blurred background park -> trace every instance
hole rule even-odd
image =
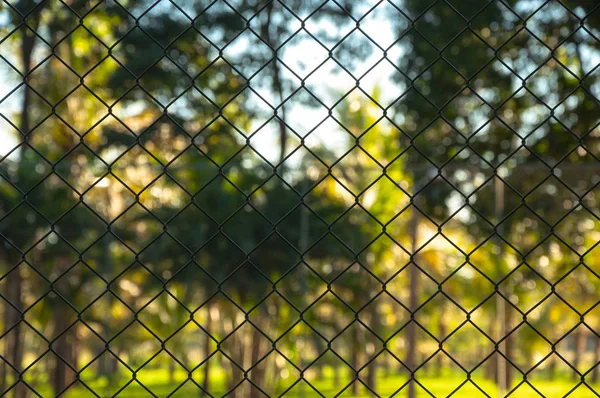
[[[594,397],[600,392],[600,264],[599,233],[600,131],[600,9],[594,0],[210,0],[2,0],[0,14],[0,394],[12,397],[154,396],[305,397],[439,396]]]

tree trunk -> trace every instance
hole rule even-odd
[[[0,395],[1,395],[5,392],[6,388],[6,362],[1,360],[0,365]]]
[[[497,373],[498,365],[500,360],[498,352],[494,351],[495,343],[499,340],[500,336],[500,328],[498,322],[496,321],[498,317],[496,313],[490,313],[488,321],[490,325],[490,334],[495,341],[495,342],[489,342],[490,351],[493,351],[489,358],[485,363],[485,374],[487,379],[492,381],[497,384]],[[498,311],[498,300],[496,300],[495,305],[495,311]]]
[[[66,387],[73,381],[74,375],[73,371],[66,362],[72,361],[73,354],[71,340],[70,342],[68,332],[58,338],[53,345],[53,350],[56,355],[52,377],[52,383],[55,395],[61,394]],[[64,310],[54,311],[53,315],[55,327],[55,334],[61,334],[69,325],[69,321]]]
[[[350,346],[351,352],[350,363],[353,369],[351,370],[353,371],[352,378],[354,379],[351,386],[352,396],[358,396],[358,389],[359,385],[358,378],[358,373],[357,371],[359,366],[358,362],[359,358],[359,334],[358,325],[357,324],[352,328],[351,337],[351,342]]]
[[[278,168],[280,177],[283,173],[282,172],[283,167],[282,163],[285,157],[287,142],[287,136],[285,123],[285,112],[283,104],[283,86],[280,68],[274,52],[274,56],[272,60],[272,89],[279,97],[281,105],[280,111],[278,111],[279,120],[280,150],[280,156]],[[266,42],[268,46],[275,50],[278,46],[275,39],[271,36],[272,13],[276,2],[272,1],[266,5],[266,12],[267,18],[261,29],[261,35]]]
[[[22,30],[22,35],[21,58],[23,65],[24,79],[27,83],[28,80],[28,76],[31,70],[32,54],[35,42],[35,37],[27,28],[23,27]],[[21,114],[21,123],[20,128],[24,141],[28,141],[30,138],[29,134],[30,130],[29,115],[31,100],[31,91],[28,87],[24,90]]]
[[[11,311],[10,325],[17,324],[11,333],[7,343],[7,356],[14,367],[22,371],[23,353],[20,318],[14,311]],[[23,68],[24,80],[27,81],[31,68],[31,62],[33,49],[35,42],[35,36],[24,25],[21,29],[21,59]],[[23,141],[28,141],[30,131],[29,116],[31,100],[31,96],[30,89],[25,88],[23,95],[23,100],[20,115],[20,129],[23,136]],[[11,283],[8,289],[8,299],[16,308],[22,309],[22,288],[23,278],[21,274],[21,267],[14,270],[15,278]],[[24,398],[27,394],[27,390],[23,384],[20,383],[13,389],[15,398]]]
[[[66,387],[67,383],[66,379],[67,375],[66,364],[64,363],[66,351],[68,348],[65,344],[64,339],[60,339],[57,343],[54,348],[56,355],[53,372],[52,379],[52,383],[55,396],[60,395]],[[58,325],[58,320],[61,316],[57,314],[53,315],[57,320]]]
[[[340,387],[340,371],[339,366],[334,366],[333,369],[333,384],[335,389],[338,390]],[[323,373],[324,373],[322,368],[321,371],[321,378],[323,379],[324,377]]]
[[[252,381],[254,383],[262,388],[264,387],[264,379],[265,373],[264,371],[265,361],[259,362],[261,358],[261,353],[262,349],[261,344],[261,335],[257,328],[254,328],[252,335],[252,339],[251,344],[252,344],[251,359],[250,366],[253,367],[250,373]],[[261,398],[264,396],[259,389],[252,385],[251,389],[250,398]],[[258,325],[261,324],[260,320],[263,317],[260,317]]]
[[[175,364],[176,364],[175,360],[171,359],[172,360],[169,360],[168,366],[169,384],[171,384],[172,385],[175,381],[175,371],[176,369]]]
[[[22,372],[23,352],[20,320],[20,316],[12,312],[11,317],[11,325],[18,323],[11,333],[7,343],[7,356],[12,364]],[[32,56],[36,37],[24,24],[21,28],[21,40],[20,53],[23,70],[24,80],[26,83],[31,72]],[[24,90],[20,114],[20,129],[23,137],[23,141],[26,142],[30,139],[30,126],[29,117],[31,102],[31,94],[30,89],[26,87]],[[8,300],[16,307],[22,309],[22,287],[23,279],[20,268],[15,269],[15,280],[11,281],[8,291]],[[13,390],[15,398],[26,398],[28,389],[21,383],[18,383]],[[33,17],[27,22],[35,31],[40,19]],[[24,173],[30,170],[23,170]]]
[[[550,360],[550,363],[548,369],[548,380],[550,381],[554,381],[556,376],[557,363],[557,359],[556,355],[552,355],[549,360]]]
[[[71,366],[79,370],[78,365],[78,360],[79,346],[78,348],[79,342],[77,337],[77,333],[74,332],[71,337],[70,351],[69,362]],[[73,372],[72,376],[74,379],[75,375],[74,372]],[[71,371],[72,373],[72,368]]]
[[[575,341],[574,342],[574,357],[572,363],[573,367],[579,372],[581,360],[585,352],[586,335],[583,329],[583,327],[579,327],[576,331],[574,337]],[[572,379],[577,380],[579,377],[575,372]]]
[[[54,368],[52,372],[51,381],[56,396],[62,393],[75,379],[75,374],[71,366],[75,365],[77,361],[74,357],[76,354],[74,348],[76,335],[75,326],[69,328],[71,325],[69,318],[70,309],[58,307],[52,311],[52,316],[54,323],[54,330],[55,340],[50,344],[55,355],[55,361]],[[55,264],[57,270],[57,274],[61,274],[68,269],[69,263],[66,257],[59,257]],[[70,285],[67,299],[71,298],[76,295],[80,286],[71,284]],[[63,298],[56,296],[56,302],[62,302]]]
[[[383,361],[382,362],[382,374],[384,379],[385,379],[390,376],[391,371],[390,360],[388,357],[384,357]]]
[[[316,366],[316,380],[321,381],[325,380],[324,367],[324,361],[317,361]],[[318,335],[314,334],[312,336],[313,338],[313,342],[316,348],[318,353],[322,353],[325,349],[325,345],[323,341]],[[335,386],[339,385],[334,383],[336,385]]]
[[[212,313],[211,315],[212,306],[209,304],[207,307],[207,322],[205,327],[207,334],[204,344],[204,357],[205,359],[209,357],[211,353],[211,339],[208,334],[212,334]],[[210,360],[204,363],[203,382],[202,387],[207,394],[210,387]]]
[[[11,325],[11,321],[13,317],[13,313],[14,309],[7,303],[3,302],[4,311],[3,316],[3,322],[2,333],[5,333]],[[4,393],[7,387],[7,366],[5,360],[0,360],[0,395]],[[3,240],[0,244],[0,258],[2,262],[0,266],[2,266],[2,275],[6,274],[10,267],[10,261],[8,257],[8,254],[4,246]],[[9,346],[6,341],[9,337],[5,337],[4,348],[3,352],[5,359],[9,359]]]
[[[511,357],[511,337],[506,337],[510,327],[511,321],[509,318],[511,313],[504,298],[500,293],[504,290],[499,285],[495,296],[496,314],[496,318],[493,322],[498,342],[502,341],[499,346],[499,349],[504,351],[505,358],[498,352],[495,353],[494,363],[495,369],[494,379],[498,388],[498,393],[501,397],[511,388],[512,380],[512,371],[509,364]],[[504,183],[498,175],[494,181],[494,210],[496,223],[499,223],[504,213],[505,205],[505,198]],[[502,276],[502,272],[503,264],[501,260],[502,256],[502,249],[495,258],[496,264],[496,280],[500,280]],[[495,240],[501,249],[502,243],[500,236],[503,231],[502,225],[498,224],[496,228],[497,235]]]
[[[366,379],[367,384],[371,389],[376,390],[377,386],[376,384],[376,380],[378,364],[377,362],[379,358],[373,360],[368,366],[367,381]]]
[[[373,304],[370,316],[371,320],[371,324],[370,326],[373,331],[375,336],[372,336],[372,344],[377,347],[378,340],[376,336],[378,336],[381,334],[381,325],[382,327],[378,306],[374,305]],[[376,379],[379,362],[383,358],[380,356],[368,364],[367,384],[371,389],[376,390]]]
[[[513,355],[514,335],[509,335],[505,341],[505,353],[506,357],[505,374],[505,385],[507,389],[513,388],[512,387],[514,371],[513,368],[510,364],[510,362],[514,362],[513,359]],[[512,311],[509,311],[508,306],[505,306],[505,322],[504,329],[507,331],[511,330],[512,324]]]
[[[445,301],[442,302],[439,308],[439,315],[438,321],[439,335],[441,339],[445,339],[447,332],[446,318],[445,311]],[[436,357],[435,375],[438,377],[442,377],[444,362],[444,354],[438,353]]]
[[[417,199],[413,199],[413,208],[411,209],[410,232],[412,258],[407,270],[409,274],[409,308],[412,317],[414,313],[417,307],[418,283],[418,276],[419,271],[416,265],[416,252],[418,249],[418,211],[414,206]],[[416,388],[414,380],[414,373],[416,369],[416,324],[412,320],[407,326],[407,352],[406,365],[411,374],[411,379],[408,385],[408,398],[416,398]],[[418,190],[416,182],[414,185],[414,192]]]
[[[600,338],[596,337],[595,336],[594,355],[594,366],[595,366],[592,371],[591,377],[591,381],[593,384],[597,383],[599,379],[600,355]]]
[[[19,372],[22,372],[23,353],[22,352],[22,337],[20,313],[13,309],[8,316],[10,328],[14,325],[14,328],[7,337],[6,347],[8,360]],[[16,307],[22,309],[22,287],[23,279],[19,267],[14,271],[15,275],[15,279],[11,281],[8,287],[8,300]],[[21,382],[13,388],[15,398],[22,398],[26,397],[27,389]]]
[[[231,392],[227,396],[230,398],[234,398],[243,397],[243,383],[236,387],[242,375],[242,371],[231,361],[226,361],[228,365],[230,365],[231,370],[230,374],[231,376],[227,383],[228,388]],[[230,337],[232,339],[233,347],[231,354],[231,356],[234,362],[245,368],[245,348],[244,339],[239,337],[239,333],[236,333]]]

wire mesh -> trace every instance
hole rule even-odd
[[[388,0],[357,2],[342,0],[191,1],[181,0],[3,0],[0,7],[1,117],[0,200],[0,292],[2,310],[0,388],[4,396],[229,396],[233,397],[434,396],[598,396],[599,333],[598,162],[600,11],[594,1],[561,0]]]

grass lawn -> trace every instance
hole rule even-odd
[[[175,374],[175,382],[170,382],[168,372],[164,369],[145,369],[138,375],[138,380],[156,396],[191,397],[205,397],[197,386],[186,379],[187,375],[183,371]],[[445,397],[453,393],[453,397],[486,397],[472,382],[466,381],[465,376],[447,374],[442,377],[423,376],[417,379],[429,392],[417,385],[417,397]],[[96,394],[105,397],[111,397],[119,392],[117,396],[126,398],[153,397],[140,383],[125,378],[110,384],[106,378],[96,378],[92,380],[81,377]],[[565,379],[557,381],[541,380],[531,380],[532,386],[523,383],[509,396],[525,398],[545,396],[554,398],[564,396],[576,386],[577,382]],[[377,396],[368,391],[364,386],[360,385],[358,395],[353,395],[349,386],[350,378],[346,375],[341,375],[336,388],[334,381],[333,373],[330,369],[326,369],[323,379],[310,381],[312,385],[326,397],[357,397],[364,398]],[[388,397],[394,394],[395,397],[407,397],[407,387],[397,392],[406,381],[406,376],[400,374],[388,376],[382,374],[377,377],[376,391],[379,396]],[[292,398],[321,397],[307,383],[301,382],[294,385],[284,396]],[[210,391],[213,396],[222,396],[225,392],[225,373],[220,369],[215,369],[212,373]],[[473,380],[488,396],[497,397],[497,391],[493,382],[482,379]],[[94,397],[95,395],[81,385],[73,386],[64,397]],[[584,385],[581,385],[568,396],[585,398],[599,396]],[[290,377],[280,381],[277,391],[271,392],[272,396],[278,396],[294,382],[295,378]],[[35,384],[36,391],[43,397],[54,396],[50,388],[43,384]],[[600,392],[600,386],[595,386],[596,390]],[[535,391],[536,388],[542,395]]]

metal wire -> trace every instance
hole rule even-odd
[[[599,65],[571,72],[558,48],[584,33],[600,42],[587,23],[598,7],[563,1],[543,1],[524,14],[512,1],[490,0],[466,11],[460,1],[436,0],[416,11],[401,1],[376,1],[357,14],[352,3],[329,0],[309,5],[291,1],[273,0],[259,4],[221,0],[192,4],[175,0],[153,2],[3,1],[3,12],[13,18],[0,43],[29,39],[48,51],[26,67],[15,64],[14,55],[0,47],[0,59],[21,79],[3,97],[2,104],[24,89],[36,104],[26,120],[2,110],[0,117],[21,135],[21,142],[0,159],[4,187],[0,223],[7,267],[3,271],[3,359],[6,395],[57,396],[78,389],[94,396],[127,396],[127,389],[136,384],[151,396],[191,395],[190,385],[202,396],[226,396],[240,391],[257,396],[336,396],[352,393],[355,383],[372,396],[437,395],[422,376],[440,356],[464,377],[447,394],[459,395],[469,386],[485,396],[496,395],[476,379],[491,362],[497,367],[495,386],[501,394],[518,396],[524,386],[548,397],[530,377],[551,358],[557,358],[577,379],[562,396],[584,387],[598,396],[590,377],[597,363],[584,369],[560,348],[582,329],[600,339],[590,319],[599,301],[596,290],[588,294],[584,308],[562,293],[561,284],[583,269],[595,281],[600,275],[585,261],[597,244],[576,244],[577,240],[596,238],[581,229],[568,239],[560,232],[565,219],[583,214],[597,223],[598,212],[589,199],[597,185],[598,159],[592,143],[598,122],[584,129],[555,115],[578,107],[569,105],[576,92],[583,92],[590,104],[599,104],[587,81]],[[364,28],[364,22],[384,5],[396,11],[407,25],[389,46],[378,42]],[[560,65],[574,83],[568,94],[552,103],[529,82],[548,65]],[[323,65],[332,62],[356,84],[330,103],[309,82]],[[386,105],[361,83],[381,64],[391,65],[406,89]],[[532,24],[548,5],[560,6],[577,27],[549,45]],[[538,127],[550,122],[560,128],[574,144],[554,158],[539,154],[530,142]],[[397,130],[404,147],[383,163],[364,143],[369,133],[385,122]],[[253,141],[271,122],[299,144],[275,161],[254,147]],[[331,120],[351,136],[352,144],[334,156],[308,145],[309,137]],[[286,45],[301,35],[328,54],[303,73],[282,56]],[[379,183],[389,184],[408,201],[383,220],[364,203],[369,191]],[[31,140],[53,119],[74,136],[74,144],[52,158]],[[509,71],[513,93],[495,102],[478,88],[477,77],[494,64]],[[84,377],[108,355],[129,375],[128,381],[109,393]],[[545,114],[530,133],[512,125],[505,109],[525,96],[538,102]],[[357,133],[337,110],[358,94],[379,112],[371,125]],[[539,312],[554,299],[578,320],[555,337],[539,329]],[[490,116],[466,133],[449,112],[466,91]],[[164,357],[187,376],[165,391],[139,376],[158,358]],[[495,43],[483,35],[477,19],[496,7],[504,7],[516,27]],[[548,54],[528,71],[502,54],[524,34]],[[300,93],[327,113],[303,133],[289,121],[290,105]],[[367,253],[385,238],[405,257],[387,276],[370,267]],[[565,257],[576,259],[557,277],[548,277],[530,258],[553,244],[560,245]],[[383,56],[360,73],[336,52],[357,41],[355,34]],[[366,379],[382,358],[390,358],[407,378],[385,394]],[[490,56],[485,63],[465,67],[449,51],[462,34],[470,34]],[[410,73],[390,53],[409,38],[416,52],[417,42],[426,44],[434,58],[424,60],[418,73]],[[526,327],[549,348],[527,366],[508,351]],[[77,327],[99,343],[84,365],[65,356],[64,341]],[[104,62],[111,62],[125,74],[119,94],[112,97],[88,82]],[[326,360],[350,371],[349,379],[333,392],[306,375]],[[65,58],[60,49],[78,31],[101,45],[101,55],[88,62],[79,57]],[[495,122],[518,143],[491,161],[479,138]],[[52,92],[30,81],[46,62],[54,62],[76,80]],[[66,365],[62,391],[50,391],[29,376],[36,367],[51,371],[44,361],[50,356]],[[476,332],[491,348],[467,361],[450,348],[452,339],[468,329]],[[344,19],[350,28],[332,44],[308,26],[323,11]],[[453,37],[435,38],[419,26],[441,5],[455,16]],[[184,30],[159,38],[148,16],[166,6],[186,21]],[[435,274],[426,264],[428,254],[439,240],[461,259],[446,275]],[[297,376],[283,388],[273,392],[260,382],[273,355]],[[226,391],[209,390],[198,375],[216,358],[231,365]],[[466,305],[453,281],[468,269],[492,288]],[[105,110],[90,123],[69,115],[60,108],[77,95],[84,95]],[[205,120],[193,132],[174,108],[186,95],[205,104]],[[160,116],[151,122],[137,121],[117,109],[129,98],[142,98],[157,109]],[[154,68],[165,62],[188,86],[157,96]],[[462,319],[446,333],[436,330],[423,314],[431,307],[439,311],[455,307]],[[434,97],[437,88],[430,77],[441,63],[458,78],[457,90],[447,98]],[[192,32],[217,56],[193,70],[188,67],[197,49],[177,46],[181,39]],[[290,31],[275,41],[260,28],[259,20],[276,5]],[[186,200],[176,208],[151,202],[152,187],[163,179]],[[542,211],[535,203],[537,191],[551,180],[573,199],[565,209],[562,196]],[[70,13],[58,35],[51,36],[40,27],[44,7],[58,7]],[[291,158],[306,152],[317,169],[324,170],[318,177],[295,183]],[[479,222],[479,232],[466,232],[476,243],[457,242],[452,226],[464,209]],[[243,187],[234,174],[240,158],[249,152],[265,166]],[[265,93],[265,77],[283,72],[297,83],[278,100]],[[269,301],[289,312],[286,326],[275,331],[258,315]],[[524,211],[545,230],[530,244],[524,244],[527,225],[516,235],[509,230]],[[209,354],[192,365],[173,347],[205,340],[212,346]],[[440,121],[453,129],[455,150],[440,159],[435,152],[444,135],[427,135]],[[203,138],[217,125],[234,133],[239,143],[223,155],[215,141]],[[376,176],[357,188],[340,169],[359,152],[372,166],[352,164],[356,174]],[[298,326],[314,337],[321,348],[314,356],[303,352],[303,339],[292,340],[297,353],[284,348]],[[351,357],[354,348],[340,343],[358,328],[370,350],[361,364]],[[372,325],[380,315],[369,310],[382,300],[395,309],[390,333]],[[27,330],[41,344],[26,362],[7,347],[31,348],[12,336]],[[259,351],[240,357],[230,347],[240,334],[265,342]],[[418,100],[419,126],[398,120],[398,107],[408,98]],[[124,293],[123,282],[133,269],[140,273],[138,295],[150,296],[142,304]],[[175,326],[146,320],[156,305],[159,311],[182,311],[183,317]],[[233,44],[243,36],[258,49],[248,54],[250,68],[239,66]],[[261,195],[274,198],[291,195],[294,203],[274,216],[261,203]],[[525,272],[538,282],[525,296],[530,305],[524,305],[511,290]],[[49,323],[64,315],[60,330],[40,330],[39,305],[50,298]],[[236,76],[242,84],[219,98],[217,68]],[[238,21],[238,29],[208,31],[203,23],[217,23],[216,8]],[[245,127],[254,116],[246,98],[265,106],[269,114],[252,133]],[[153,134],[165,123],[180,132],[186,143],[160,142]],[[90,182],[61,166],[77,164],[77,156],[87,157],[80,167],[101,169]],[[340,187],[331,203],[310,199],[327,180]],[[153,353],[133,361],[137,349],[145,343],[135,340],[133,329],[155,345]],[[88,199],[105,189],[108,203],[119,195],[129,197],[119,206],[99,205]],[[75,195],[64,209],[48,187],[50,182]],[[159,232],[143,240],[144,231],[122,232],[141,219]],[[88,22],[105,6],[120,26],[108,18],[103,29]],[[460,205],[438,215],[439,203],[452,193],[460,199]],[[186,156],[197,157],[201,182],[187,175]],[[344,263],[332,273],[310,259],[319,256]],[[155,173],[146,180],[127,171],[151,162]],[[501,249],[482,266],[475,257],[489,245]],[[495,326],[477,322],[480,312],[491,313],[490,304],[498,314]],[[188,326],[199,329],[203,337],[190,343],[181,340]],[[417,334],[436,348],[418,358]],[[156,264],[177,258],[183,252],[188,261],[168,270]],[[326,306],[339,325],[327,324],[314,312]],[[392,166],[407,161],[402,182],[393,177]],[[407,296],[398,297],[392,285],[404,277]],[[509,250],[517,260],[505,273],[501,261]],[[39,199],[40,193],[58,204],[51,214]],[[124,147],[110,160],[101,152],[112,145]],[[141,64],[126,62],[120,54],[125,47]],[[144,51],[153,46],[162,56],[143,60]],[[207,308],[227,309],[236,315],[230,320]],[[210,208],[201,201],[205,194],[221,199]],[[107,43],[101,29],[118,32],[118,38]],[[112,313],[90,315],[101,301]],[[421,223],[434,232],[425,239],[418,237]],[[395,349],[398,337],[408,343],[406,354]],[[95,225],[83,237],[73,225]],[[31,160],[15,172],[17,155]],[[115,254],[108,241],[120,248],[117,260],[101,259]],[[403,219],[403,239],[391,231]],[[359,240],[347,230],[369,229]],[[514,161],[524,149],[532,154],[524,161]],[[586,161],[571,161],[578,152],[585,151]],[[242,224],[262,225],[245,234]],[[102,267],[102,261],[118,264],[118,270]],[[69,104],[85,114],[86,103]],[[76,290],[88,297],[73,303]],[[259,53],[258,44],[269,50],[267,57]],[[129,315],[121,322],[116,307]],[[40,266],[40,249],[49,266]],[[25,176],[37,167],[39,178]],[[188,279],[183,293],[176,283]],[[346,221],[359,211],[359,222]],[[52,251],[49,239],[63,248]],[[206,295],[192,300],[195,289]],[[171,157],[168,145],[179,146]],[[220,258],[203,255],[212,249]],[[107,182],[119,189],[110,193]]]

